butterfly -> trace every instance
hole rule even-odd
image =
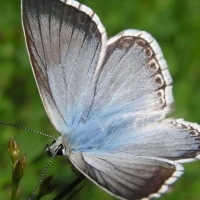
[[[106,31],[97,15],[89,8],[74,0],[22,0],[22,19],[26,43],[33,72],[44,107],[51,122],[60,135],[54,143],[47,148],[47,152],[52,155],[59,153],[68,158],[75,167],[94,183],[112,195],[120,199],[127,199],[132,200],[141,199],[146,200],[159,197],[184,173],[181,163],[199,160],[200,144],[200,126],[195,123],[186,122],[182,119],[175,119],[167,117],[171,111],[173,103],[172,86],[172,79],[161,50],[158,44],[152,36],[146,32],[132,29],[123,31],[111,38],[107,39]]]

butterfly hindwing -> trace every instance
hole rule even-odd
[[[155,119],[162,118],[169,112],[173,102],[172,89],[172,80],[161,50],[154,38],[144,31],[131,30],[127,30],[122,32],[108,41],[107,53],[104,59],[104,63],[102,66],[97,83],[94,101],[91,111],[91,117],[96,117],[101,116],[108,117],[119,113],[136,112],[140,111],[142,116],[144,111],[148,111],[149,115],[154,115],[154,111],[157,111]]]
[[[69,143],[72,152],[75,153],[87,152],[92,154],[105,153],[112,153],[122,155],[123,152],[130,156],[141,156],[158,157],[172,160],[180,162],[188,162],[199,158],[200,146],[200,128],[199,124],[187,122],[181,119],[173,120],[175,119],[167,119],[156,122],[146,123],[145,120],[139,118],[135,115],[130,113],[109,119],[105,119],[90,121],[80,126],[66,139],[62,138],[64,143]]]
[[[123,153],[121,154],[103,154],[93,155],[85,153],[81,154],[72,154],[71,159],[72,163],[84,174],[96,184],[104,189],[108,192],[117,197],[121,199],[143,199],[147,200],[155,197],[159,197],[163,193],[167,191],[169,186],[183,173],[183,169],[181,165],[172,161],[160,158],[144,157],[127,155]]]

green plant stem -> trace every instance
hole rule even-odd
[[[11,200],[16,200],[16,196],[19,183],[18,181],[18,184],[15,180],[14,182],[14,176],[13,178],[14,174],[14,165],[12,168],[12,187]]]
[[[16,197],[18,186],[20,184],[12,182],[12,187],[11,200],[15,200],[16,198]]]

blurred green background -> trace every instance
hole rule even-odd
[[[150,33],[158,42],[162,49],[174,81],[174,94],[176,111],[173,116],[182,117],[189,121],[200,122],[200,0],[100,0],[82,0],[80,2],[90,7],[97,13],[107,30],[109,38],[122,30],[131,28],[144,30]],[[6,121],[11,123],[47,133],[56,137],[58,136],[47,117],[40,99],[32,73],[26,49],[21,25],[20,6],[20,0],[1,0],[0,11],[0,120]],[[9,199],[11,176],[11,163],[7,149],[9,137],[12,136],[19,143],[21,150],[21,154],[27,154],[27,167],[26,172],[20,184],[19,192],[22,199],[28,199],[28,197],[34,189],[40,177],[41,173],[49,160],[44,151],[46,143],[52,143],[49,139],[35,134],[0,125],[0,199]],[[184,164],[185,169],[185,173],[173,187],[170,193],[163,196],[162,200],[200,200],[200,162],[193,163]],[[45,176],[54,174],[53,181],[57,183],[58,187],[54,194],[46,197],[43,199],[51,199],[60,191],[65,187],[76,177],[72,172],[65,158],[56,158],[50,166]],[[83,200],[110,200],[115,199],[87,180],[84,183],[84,188],[73,198]]]

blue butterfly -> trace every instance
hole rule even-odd
[[[94,183],[119,199],[141,199],[146,200],[160,196],[168,190],[169,186],[177,180],[183,172],[183,168],[180,163],[192,161],[199,159],[200,145],[200,126],[195,123],[186,122],[182,119],[175,119],[166,117],[170,111],[173,103],[172,86],[172,80],[165,60],[158,44],[152,36],[144,31],[134,30],[126,30],[107,40],[106,31],[96,14],[89,8],[73,0],[22,0],[22,18],[26,42],[33,72],[44,107],[51,122],[60,135],[56,141],[46,149],[50,155],[54,155],[58,152],[67,157],[74,166]]]

